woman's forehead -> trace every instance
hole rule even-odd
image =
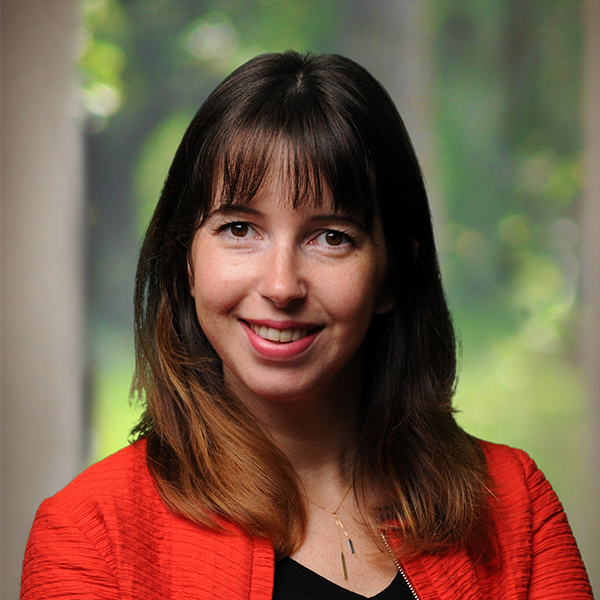
[[[347,163],[348,157],[329,152],[316,146],[309,146],[282,133],[278,134],[258,131],[255,137],[248,130],[243,137],[239,131],[220,146],[211,169],[212,191],[209,210],[225,208],[230,205],[248,203],[260,193],[273,193],[278,200],[295,208],[306,206],[317,207],[328,211],[352,215],[356,221],[363,223],[370,231],[377,209],[377,203],[373,194],[372,175],[365,160],[362,165]]]
[[[270,160],[256,164],[252,160],[250,165],[239,164],[233,173],[231,168],[220,170],[214,180],[212,203],[213,208],[223,208],[232,204],[250,203],[255,199],[271,198],[280,203],[298,207],[304,206],[317,207],[335,210],[335,203],[331,189],[324,177],[315,166],[291,164],[287,157],[273,156]]]

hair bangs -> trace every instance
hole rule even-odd
[[[279,199],[295,208],[309,205],[321,206],[328,191],[333,198],[333,211],[352,215],[370,232],[374,223],[376,190],[375,171],[361,140],[351,126],[336,114],[327,115],[321,110],[303,112],[296,109],[282,112],[289,118],[281,119],[282,108],[273,106],[273,114],[262,114],[250,122],[234,128],[227,134],[218,136],[219,142],[215,149],[212,170],[212,205],[225,207],[252,201],[267,178],[280,178],[284,183],[285,196]]]

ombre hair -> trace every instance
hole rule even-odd
[[[176,153],[143,243],[137,270],[135,300],[136,368],[133,387],[145,404],[145,411],[133,435],[147,439],[147,461],[165,503],[174,511],[202,525],[219,528],[232,520],[253,534],[270,537],[280,557],[291,553],[301,545],[306,529],[306,510],[297,477],[292,467],[247,408],[224,388],[222,362],[200,328],[189,288],[188,263],[193,237],[215,204],[251,201],[271,168],[286,181],[291,206],[318,202],[326,185],[336,208],[361,220],[369,231],[377,219],[381,222],[387,257],[386,283],[394,308],[385,315],[374,315],[366,340],[365,384],[360,429],[352,457],[353,487],[365,520],[379,543],[381,530],[400,530],[403,538],[398,552],[436,552],[471,543],[486,529],[486,465],[480,445],[456,424],[451,403],[456,381],[456,340],[440,277],[429,206],[421,170],[404,124],[387,92],[364,68],[344,57],[332,55],[313,56],[290,52],[257,56],[236,70],[216,88],[194,116]]]

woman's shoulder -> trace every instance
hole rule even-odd
[[[72,480],[66,487],[59,491],[56,495],[61,496],[80,488],[84,488],[92,484],[104,487],[113,485],[120,481],[130,478],[134,474],[145,477],[151,478],[147,467],[146,454],[146,441],[141,439],[120,449],[116,452],[89,466]]]
[[[259,579],[266,590],[272,577],[273,550],[269,541],[254,538],[230,522],[222,532],[202,527],[174,513],[163,502],[147,465],[145,444],[142,440],[87,468],[63,489],[43,502],[38,510],[30,535],[23,565],[22,598],[29,600],[64,597],[67,588],[77,598],[157,598],[180,597],[188,598],[227,597],[234,599],[246,597],[251,573],[259,573]],[[219,592],[213,597],[203,586],[214,579],[214,572],[221,572],[223,582],[211,583]]]
[[[140,531],[150,532],[160,523],[174,518],[163,503],[153,478],[147,466],[144,441],[138,441],[87,468],[66,486],[51,497],[43,501],[37,512],[30,536],[30,542],[60,542],[64,539],[74,539],[78,536],[99,548],[104,548],[105,552],[101,552],[105,558],[110,554],[109,548],[128,539],[140,538]]]
[[[77,476],[66,486],[44,502],[42,506],[50,506],[61,507],[63,511],[81,514],[84,508],[94,506],[97,510],[103,506],[107,508],[119,506],[129,503],[134,503],[138,506],[149,503],[154,505],[159,499],[159,494],[146,462],[146,445],[144,440],[140,440],[90,466]]]
[[[488,471],[495,488],[516,493],[533,493],[540,487],[551,487],[534,460],[523,450],[502,444],[478,440],[485,454]]]
[[[528,470],[532,468],[537,468],[532,458],[523,450],[503,444],[477,439],[484,452],[489,470],[496,470],[517,471]]]
[[[22,598],[61,598],[67,589],[85,598],[94,590],[100,598],[119,598],[119,582],[116,576],[124,549],[134,555],[139,549],[138,540],[147,535],[154,510],[160,511],[160,498],[146,465],[145,443],[138,442],[89,467],[64,488],[42,502],[37,512],[30,534],[23,564],[22,583]]]
[[[522,573],[522,586],[528,586],[531,598],[544,597],[576,597],[586,598],[591,597],[586,573],[574,538],[562,505],[551,485],[531,457],[524,451],[504,445],[487,442],[481,442],[486,458],[490,477],[491,513],[502,564],[511,565],[512,573]],[[517,563],[527,564],[525,569],[518,569]],[[550,585],[555,596],[549,594]]]
[[[464,549],[444,554],[427,555],[405,560],[406,570],[421,598],[429,595],[444,598],[527,598],[531,600],[562,598],[592,599],[588,579],[576,543],[559,500],[543,474],[526,452],[512,447],[479,440],[486,458],[489,476],[488,487],[490,525],[488,542],[480,549],[486,553],[482,555]]]
[[[489,484],[494,503],[499,507],[518,509],[514,514],[529,513],[534,517],[542,511],[547,511],[564,515],[562,506],[551,485],[535,462],[525,451],[505,445],[479,440],[485,455],[490,480]]]

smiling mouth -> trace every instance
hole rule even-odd
[[[286,343],[298,341],[320,328],[306,329],[287,329],[281,330],[265,326],[258,325],[247,323],[256,334],[262,338],[273,342]]]

